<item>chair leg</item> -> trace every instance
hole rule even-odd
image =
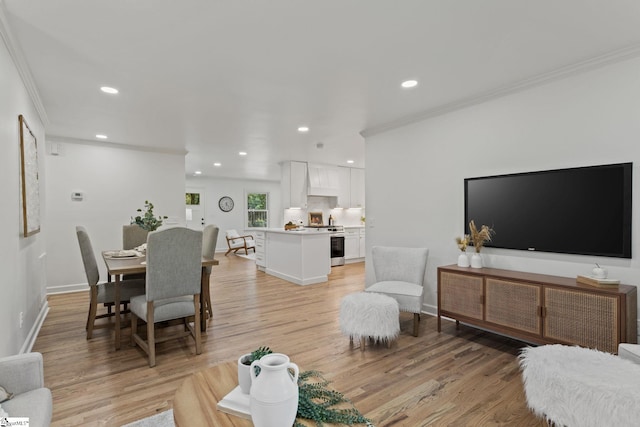
[[[97,288],[94,286],[92,286],[90,292],[90,304],[86,328],[87,333],[86,338],[88,340],[92,338],[97,309]]]
[[[153,368],[156,364],[155,355],[155,341],[154,318],[154,310],[153,301],[147,301],[147,340],[148,346],[149,366]]]
[[[414,313],[413,328],[413,335],[416,337],[418,337],[419,333],[419,328],[420,314],[418,313]]]
[[[200,294],[194,294],[194,310],[195,314],[194,319],[194,325],[193,332],[195,333],[194,340],[195,338],[196,354],[198,355],[202,353],[201,344],[201,339],[200,316]]]
[[[135,337],[137,333],[137,328],[138,318],[135,313],[134,314],[133,311],[130,313],[131,323],[131,338],[130,345],[134,347],[135,347],[136,343],[135,341]]]
[[[363,353],[365,350],[365,338],[363,335],[360,339],[360,349]]]

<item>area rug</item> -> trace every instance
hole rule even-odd
[[[127,424],[121,427],[175,427],[173,419],[173,410],[168,410],[152,416]]]
[[[235,254],[238,256],[247,259],[256,261],[255,260],[255,253],[251,253],[247,255],[243,254]]]

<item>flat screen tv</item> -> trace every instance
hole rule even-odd
[[[478,228],[484,224],[494,229],[495,233],[485,246],[498,248],[623,258],[631,258],[632,188],[632,163],[605,165],[471,178],[464,179],[465,211],[465,233],[469,233],[468,223],[473,220]]]

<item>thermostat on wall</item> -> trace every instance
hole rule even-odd
[[[71,197],[72,200],[75,201],[82,201],[84,196],[82,192],[72,192]]]

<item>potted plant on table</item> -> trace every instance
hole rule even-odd
[[[458,256],[458,260],[457,265],[460,267],[470,267],[469,259],[466,253],[466,250],[469,243],[470,237],[467,233],[462,237],[456,237],[456,242],[458,247],[461,251],[460,255]]]
[[[250,366],[254,361],[259,360],[264,356],[273,352],[269,347],[262,346],[252,352],[242,355],[238,360],[238,379],[241,390],[244,394],[249,394],[251,386]],[[259,370],[255,373],[258,374]],[[260,369],[257,366],[256,369]]]
[[[131,224],[136,224],[145,230],[150,231],[154,231],[158,229],[163,223],[163,219],[167,219],[167,216],[160,216],[156,217],[153,211],[154,205],[146,199],[144,206],[145,210],[143,215],[138,215],[131,218]],[[139,212],[144,212],[141,208],[136,211]]]

